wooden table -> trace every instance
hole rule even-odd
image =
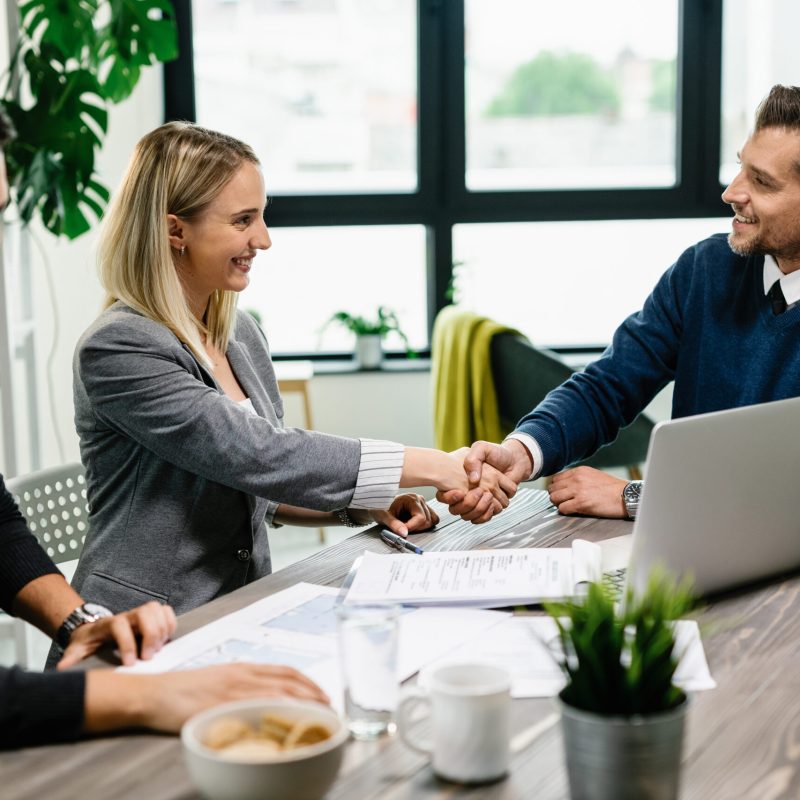
[[[697,613],[711,670],[719,688],[693,696],[684,755],[683,800],[800,798],[800,577],[796,576],[716,599]],[[5,800],[194,800],[199,797],[190,784],[177,737],[137,734],[0,754],[0,796]],[[515,733],[538,723],[541,731],[532,746],[515,757],[508,779],[485,787],[460,787],[437,780],[424,758],[408,751],[396,737],[373,743],[350,743],[340,775],[327,800],[421,800],[436,798],[471,798],[561,800],[568,797],[558,720],[550,699],[525,699],[512,703]],[[460,522],[444,526],[441,532],[414,537],[436,549],[469,547],[563,546],[576,537],[598,540],[631,531],[629,522],[560,517],[551,507],[534,515],[535,526],[519,523],[512,531],[498,532],[498,525],[466,526]],[[386,552],[386,546],[372,535],[361,533],[245,588],[180,617],[179,635],[300,581],[339,586],[356,555],[365,549]]]

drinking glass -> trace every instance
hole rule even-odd
[[[400,607],[392,604],[379,605],[343,605],[338,608],[340,650],[346,715],[349,728],[354,738],[367,740],[374,739],[385,733],[393,733],[395,729],[394,717],[398,699],[397,658]]]

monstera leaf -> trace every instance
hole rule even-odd
[[[110,33],[104,40],[99,54],[102,61],[111,60],[111,67],[105,79],[104,86],[107,97],[116,103],[127,97],[138,81],[141,67],[151,64],[154,60],[163,62],[172,60],[178,56],[177,32],[171,20],[172,8],[169,0],[111,0],[112,16],[109,26]]]
[[[33,102],[23,106],[16,91],[6,90],[3,103],[17,130],[17,139],[5,146],[9,172],[22,222],[28,223],[38,214],[49,231],[75,239],[91,227],[91,218],[101,218],[110,194],[94,175],[95,156],[107,133],[108,106],[129,96],[139,79],[141,67],[177,57],[177,34],[170,0],[30,0],[19,5],[21,31],[19,43],[13,55],[9,76],[18,71],[25,93]]]
[[[19,16],[21,28],[27,38],[37,37],[41,47],[53,46],[64,56],[79,57],[85,49],[91,50],[95,43],[94,20],[98,12],[98,2],[94,0],[30,0],[19,4]]]

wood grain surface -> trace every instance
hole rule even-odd
[[[800,577],[794,575],[713,599],[696,612],[717,690],[697,694],[691,698],[681,797],[685,800],[776,800],[800,797]],[[135,733],[71,744],[0,753],[0,797],[5,800],[195,800],[201,796],[191,787],[177,737]],[[532,731],[534,742],[515,758],[508,778],[489,786],[467,787],[439,781],[423,758],[407,750],[396,737],[373,743],[350,742],[339,778],[327,796],[329,800],[439,800],[446,798],[490,798],[494,800],[564,800],[568,795],[558,718],[551,699],[526,699],[513,702],[513,732]],[[575,537],[598,540],[631,532],[631,522],[561,517],[549,503],[544,492],[522,491],[503,514],[485,526],[474,526],[445,515],[436,532],[414,535],[415,541],[430,550],[502,548],[536,546],[566,546]],[[339,586],[356,556],[365,550],[394,553],[371,531],[354,535],[343,542],[179,618],[178,636],[299,581]],[[95,657],[84,668],[108,666]]]

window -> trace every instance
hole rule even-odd
[[[534,342],[548,347],[578,349],[608,340],[624,318],[640,308],[662,274],[689,245],[729,227],[728,219],[629,220],[609,220],[584,222],[506,223],[457,225],[454,230],[454,253],[456,258],[454,292],[459,304],[514,327]],[[515,255],[499,261],[495,256],[499,249]]]
[[[345,3],[328,0],[267,0],[253,4],[244,0],[193,0],[194,62],[197,120],[208,127],[221,130],[249,142],[270,171],[269,191],[274,194],[336,192],[412,191],[416,190],[416,8],[410,0],[355,0]]]
[[[332,311],[368,311],[382,304],[395,308],[415,348],[425,351],[435,315],[455,292],[477,311],[525,328],[543,345],[603,345],[620,319],[639,305],[657,278],[682,249],[709,232],[726,229],[729,210],[722,202],[720,179],[756,104],[776,78],[790,81],[791,34],[798,15],[791,0],[651,0],[610,0],[602,5],[589,0],[367,0],[175,0],[182,43],[181,59],[165,68],[166,118],[192,118],[253,143],[263,163],[271,201],[266,213],[276,247],[260,258],[242,305],[261,311],[275,354],[327,355],[349,349],[347,334],[332,328],[320,339],[317,332]],[[554,313],[554,261],[559,278],[575,282],[578,295],[567,312]],[[599,276],[614,284],[613,299],[598,310]],[[639,250],[654,241],[659,245],[644,264]],[[781,44],[767,61],[765,42]],[[723,9],[725,13],[725,56],[723,73]]]
[[[677,3],[673,0],[643,3],[638,0],[611,0],[602,4],[571,0],[554,4],[548,0],[468,0],[466,7],[466,86],[467,186],[472,190],[495,189],[673,186],[676,179],[676,127]]]
[[[792,0],[725,0],[723,10],[722,115],[720,182],[727,185],[738,171],[736,156],[752,127],[754,109],[773,84],[800,85],[800,73],[796,53],[796,33],[800,26],[800,5]]]
[[[331,325],[322,330],[326,321],[338,310],[375,319],[379,305],[393,307],[413,349],[427,347],[427,316],[425,304],[419,300],[425,297],[425,232],[421,226],[399,226],[275,228],[271,230],[272,248],[258,255],[251,273],[251,282],[240,298],[240,308],[257,311],[273,352],[326,353],[352,351],[352,335],[340,326]],[[405,347],[394,333],[386,341],[387,348],[400,350]],[[386,281],[386,275],[402,275],[402,280]]]

